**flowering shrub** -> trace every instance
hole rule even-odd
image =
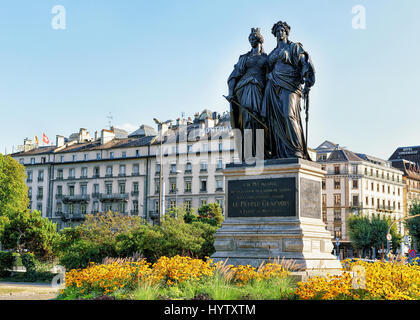
[[[106,264],[99,264],[91,263],[86,269],[75,269],[66,273],[66,289],[77,289],[83,294],[94,292],[106,295],[112,293],[121,288],[133,288],[137,285],[141,284],[174,286],[187,281],[198,281],[208,279],[214,276],[216,271],[221,272],[221,269],[227,276],[228,282],[241,286],[251,281],[267,280],[273,278],[282,278],[287,276],[288,272],[282,265],[274,263],[263,264],[257,269],[248,265],[244,266],[240,265],[235,267],[222,262],[215,263],[210,259],[206,261],[176,255],[178,256],[170,258],[163,256],[154,264],[149,263],[145,260],[135,261],[112,259]]]
[[[167,284],[170,285],[188,280],[199,280],[205,276],[212,276],[215,268],[212,264],[212,260],[205,261],[198,259],[193,259],[189,257],[182,257],[177,255],[177,256],[170,258],[162,256],[152,267],[152,271],[150,272],[149,279],[153,283],[163,281]]]
[[[122,263],[116,262],[109,264],[97,264],[91,263],[86,269],[74,269],[66,273],[65,278],[66,288],[73,287],[81,288],[81,293],[95,291],[99,291],[105,295],[125,286],[131,283],[136,283],[140,277],[140,280],[149,273],[150,268],[148,263],[143,260],[139,262],[126,262]]]
[[[374,299],[397,300],[411,300],[420,298],[420,267],[418,264],[410,265],[403,262],[384,262],[378,261],[374,263],[369,263],[361,260],[354,262],[347,260],[344,263],[343,274],[334,276],[330,275],[323,277],[318,276],[311,278],[306,281],[298,283],[298,287],[295,292],[301,299]],[[352,277],[351,271],[356,268],[363,271],[363,281],[357,283]]]

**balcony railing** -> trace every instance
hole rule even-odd
[[[138,196],[139,195],[139,191],[138,190],[136,191],[131,191],[131,195],[134,196]]]
[[[149,211],[149,215],[151,219],[157,219],[159,216],[159,211]]]
[[[127,201],[128,199],[128,193],[113,193],[109,194],[101,194],[99,198],[100,198],[100,201]]]
[[[72,213],[63,213],[62,212],[61,217],[63,221],[67,221],[71,220],[76,221],[84,220],[85,218],[85,214],[80,212],[76,212]]]
[[[36,199],[37,197],[37,200],[42,200],[43,199],[43,195],[37,195]]]
[[[214,191],[219,192],[223,192],[223,188],[216,188],[216,190]]]
[[[38,177],[38,182],[40,182],[44,181],[44,178],[42,177]]]
[[[90,201],[90,196],[88,195],[64,195],[62,199],[64,200],[62,201],[66,203],[71,202],[84,202],[86,203]]]
[[[137,210],[133,209],[132,211],[131,209],[131,214],[134,215],[138,215],[139,211],[137,208]]]
[[[381,206],[377,206],[377,210],[381,211],[392,212],[396,210],[396,208],[392,206],[380,205]]]
[[[55,197],[57,199],[62,199],[63,198],[63,194],[56,194]]]

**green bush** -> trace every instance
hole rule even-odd
[[[214,226],[220,227],[221,226],[224,219],[222,212],[222,210],[218,203],[212,203],[205,205],[201,206],[198,210],[198,221],[204,222]]]
[[[95,215],[87,215],[84,223],[74,228],[66,228],[61,230],[53,245],[54,251],[60,263],[68,270],[80,268],[84,268],[91,262],[100,263],[106,257],[119,257],[117,250],[117,239],[123,234],[129,233],[143,225],[143,223],[139,217],[132,217],[113,212],[108,212]],[[124,256],[130,250],[125,250]]]
[[[61,231],[54,244],[54,251],[59,259],[59,263],[69,270],[87,267],[90,262],[100,263],[106,257],[130,257],[137,253],[142,254],[148,261],[153,263],[161,256],[185,255],[204,259],[214,253],[214,235],[223,218],[220,207],[216,204],[210,204],[201,208],[201,216],[197,216],[181,207],[171,209],[161,220],[161,224],[155,226],[136,220],[131,220],[127,216],[120,217],[113,213],[108,213],[96,218],[91,217],[83,224],[74,228],[66,228]]]
[[[13,268],[14,263],[15,259],[12,252],[4,251],[0,251],[0,276],[2,277],[7,276],[11,273],[10,272],[9,270]]]
[[[109,251],[99,245],[87,240],[80,239],[75,242],[70,246],[65,249],[62,253],[59,259],[59,263],[66,268],[66,270],[76,269],[80,268],[84,268],[88,266],[90,262],[100,263],[107,256],[115,256],[109,253]]]
[[[35,257],[34,254],[30,253],[23,253],[21,256],[22,263],[25,268],[27,273],[32,273],[36,272],[36,267],[38,263],[38,262]]]

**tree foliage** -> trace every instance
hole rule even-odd
[[[416,241],[418,249],[419,247],[420,249],[420,217],[415,217],[417,218],[413,218],[406,221],[406,225],[410,235],[414,238],[413,241]],[[410,216],[419,215],[420,213],[420,201],[417,201],[411,204],[413,205],[410,207],[409,214]]]
[[[9,156],[7,156],[0,154],[0,216],[13,214],[18,212],[22,212],[27,209],[29,201],[28,196],[28,188],[25,182],[26,175],[25,172],[25,167]]]
[[[370,218],[363,216],[351,216],[348,220],[348,228],[350,240],[354,248],[361,250],[369,249],[373,247],[380,249],[383,243],[386,247],[387,240],[386,237],[388,229],[392,222],[388,219],[384,219],[374,216]],[[401,236],[397,230],[396,225],[393,225],[390,232],[392,236],[392,242],[393,248],[397,248],[401,242]]]
[[[106,257],[129,257],[140,252],[149,262],[155,262],[162,256],[184,255],[203,259],[214,253],[214,235],[218,227],[217,223],[220,206],[216,205],[205,209],[210,211],[204,216],[198,216],[182,207],[174,208],[168,211],[168,214],[161,218],[161,225],[151,225],[136,217],[125,216],[110,212],[96,216],[88,216],[85,222],[74,228],[67,228],[62,230],[54,246],[56,252],[62,265],[69,269],[86,267],[91,262],[99,263]],[[186,215],[192,215],[191,219],[185,219]]]
[[[33,252],[38,259],[47,259],[53,257],[53,244],[54,240],[57,235],[56,228],[56,224],[52,222],[47,218],[42,217],[41,212],[34,210],[33,212],[25,211],[9,215],[7,219],[2,219],[0,237],[0,241],[4,249],[8,249],[16,252],[21,253],[25,250]]]

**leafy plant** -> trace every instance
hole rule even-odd
[[[414,238],[413,240],[417,242],[417,247],[420,248],[420,215],[419,217],[413,218],[406,221],[406,225],[409,231],[409,234]],[[409,211],[409,215],[412,216],[420,214],[420,201],[415,201],[417,202],[413,202],[411,206]]]
[[[6,251],[0,251],[0,277],[8,276],[10,274],[9,269],[10,271],[13,267],[13,263],[14,265],[15,258],[12,252]]]
[[[21,253],[25,250],[33,252],[38,259],[51,259],[53,256],[53,244],[54,240],[57,235],[56,228],[56,224],[52,222],[47,218],[42,217],[41,212],[34,210],[32,213],[27,210],[21,212],[17,212],[7,217],[9,218],[3,221],[2,231],[0,233],[0,241],[5,249],[9,249],[16,252]]]

